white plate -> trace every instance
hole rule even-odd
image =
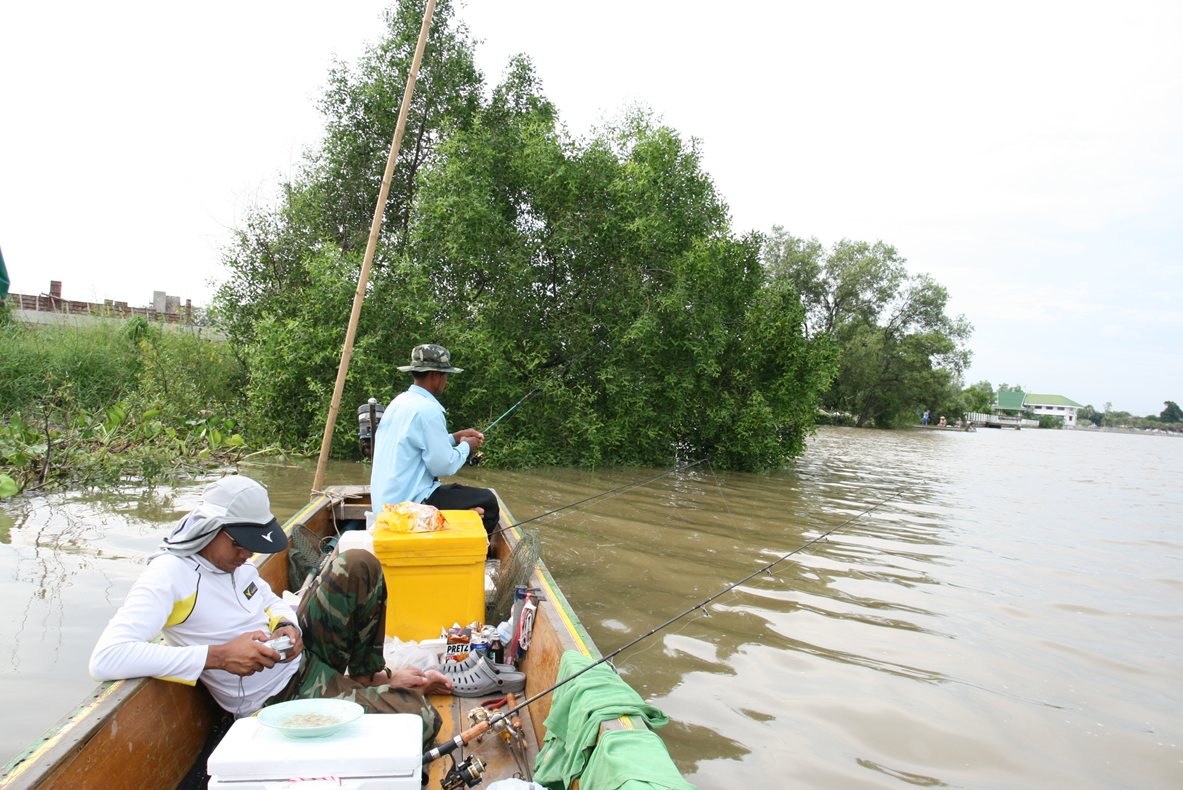
[[[337,699],[301,699],[281,703],[263,708],[257,715],[261,723],[289,737],[298,738],[322,737],[336,732],[357,719],[365,713],[362,706],[352,701]]]

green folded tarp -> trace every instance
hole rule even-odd
[[[556,691],[545,725],[547,733],[536,764],[534,781],[553,790],[563,790],[584,773],[595,750],[595,785],[581,780],[583,790],[625,787],[619,782],[627,782],[628,789],[657,788],[684,790],[693,787],[680,776],[659,737],[647,730],[621,731],[647,734],[653,737],[630,740],[612,738],[607,743],[612,744],[601,755],[597,742],[601,722],[624,716],[639,716],[651,727],[658,728],[668,723],[668,719],[662,711],[647,703],[605,663],[589,670]],[[594,662],[576,651],[568,651],[561,657],[558,680],[569,678]],[[620,780],[614,785],[597,783]]]
[[[656,788],[667,790],[683,790],[694,787],[680,775],[668,756],[660,736],[647,730],[610,730],[602,735],[588,762],[580,781],[580,790],[650,790]],[[663,756],[663,760],[653,759],[659,754]]]

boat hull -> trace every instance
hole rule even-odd
[[[22,754],[10,761],[0,774],[0,788],[108,788],[112,787],[177,788],[202,759],[210,731],[223,715],[203,688],[149,678],[102,683],[93,694]],[[525,699],[540,693],[554,684],[562,654],[570,649],[596,659],[600,653],[542,561],[537,562],[530,584],[540,597],[530,648],[518,666],[527,676]],[[289,533],[302,528],[319,537],[334,535],[339,524],[361,518],[370,507],[367,486],[331,487],[290,518],[283,527]],[[432,698],[445,723],[439,739],[450,737],[468,727],[467,713],[477,702],[444,695]],[[277,592],[288,588],[287,551],[255,557],[261,575]],[[532,761],[545,734],[544,723],[550,708],[550,694],[532,703],[523,719],[533,735],[529,756]],[[514,775],[516,767],[507,751],[488,738],[490,748],[480,750],[480,757],[490,764],[485,781]],[[521,536],[503,504],[501,538],[493,544],[498,557],[508,559]],[[606,723],[601,730],[644,727],[642,722],[628,718]],[[431,765],[432,787],[443,777],[446,760]]]

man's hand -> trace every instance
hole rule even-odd
[[[266,668],[274,667],[280,655],[262,643],[270,637],[263,630],[245,633],[226,643],[208,646],[205,668],[221,669],[239,676],[247,676]]]
[[[457,444],[463,441],[469,443],[470,449],[474,450],[480,447],[484,442],[484,434],[474,429],[470,428],[458,431],[453,434]]]
[[[287,650],[286,654],[281,663],[287,663],[291,661],[301,653],[303,649],[302,635],[299,629],[292,625],[286,623],[276,628],[272,633],[270,638],[273,639],[282,636],[288,636],[292,643],[292,647]]]
[[[408,666],[394,669],[388,683],[391,687],[415,690],[419,691],[425,695],[441,693],[450,693],[453,686],[452,681],[446,676],[434,669],[424,671],[416,667]]]

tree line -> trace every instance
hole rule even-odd
[[[579,139],[568,134],[526,56],[514,57],[501,80],[490,87],[473,63],[473,40],[448,1],[437,8],[394,179],[352,363],[334,450],[347,454],[353,444],[352,408],[372,396],[384,402],[408,384],[396,370],[417,342],[441,342],[469,372],[452,380],[447,403],[452,424],[482,427],[533,388],[543,390],[520,415],[497,426],[490,457],[519,464],[667,464],[674,456],[710,456],[721,468],[776,468],[801,452],[819,408],[852,413],[860,424],[894,425],[920,403],[957,391],[968,356],[969,323],[946,316],[947,291],[925,275],[908,275],[903,258],[888,244],[841,241],[829,249],[776,229],[768,236],[733,232],[725,203],[702,166],[697,144],[637,109]],[[320,106],[327,119],[325,136],[271,206],[258,206],[239,230],[225,261],[232,277],[218,291],[214,306],[249,374],[248,411],[256,428],[285,446],[307,446],[319,437],[388,145],[418,27],[419,3],[404,0],[387,12],[385,36],[353,65],[337,64]]]

